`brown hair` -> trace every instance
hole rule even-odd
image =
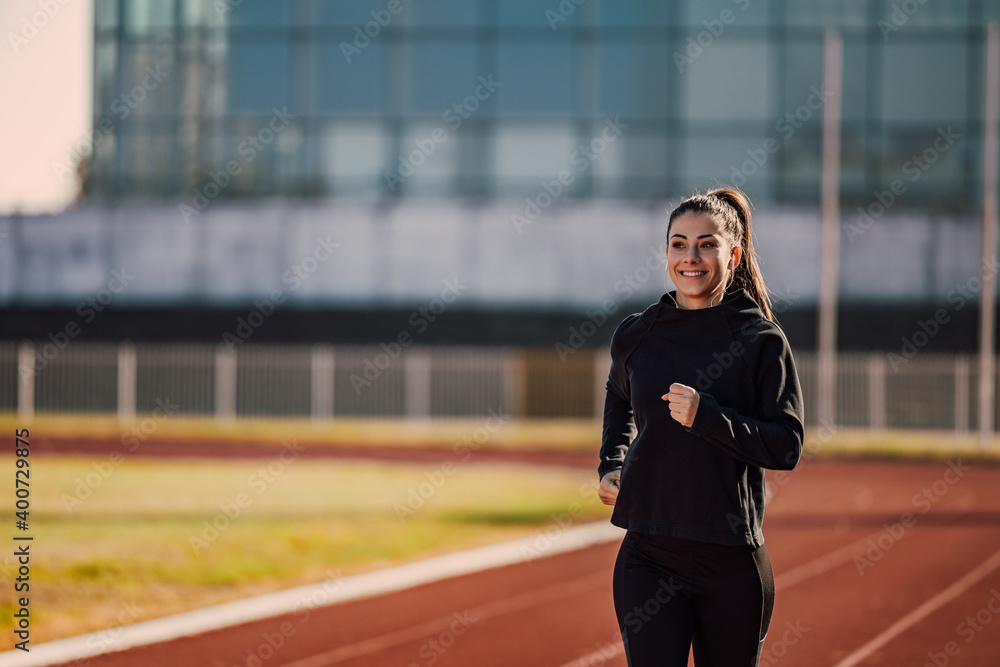
[[[774,321],[770,293],[765,284],[759,268],[753,243],[751,210],[752,206],[746,195],[736,187],[724,186],[709,190],[704,194],[696,193],[681,201],[670,215],[667,230],[667,238],[674,219],[686,213],[701,213],[711,215],[719,225],[722,233],[732,248],[739,245],[742,249],[742,257],[731,278],[732,290],[744,288],[760,307],[766,319]]]

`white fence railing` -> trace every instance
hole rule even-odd
[[[313,345],[244,345],[232,351],[224,345],[190,344],[74,343],[61,349],[52,344],[0,342],[0,412],[14,412],[26,417],[35,414],[72,413],[116,414],[125,423],[169,401],[177,414],[212,416],[222,421],[248,417],[296,417],[323,420],[351,417],[424,419],[478,416],[499,408],[514,416],[596,418],[601,417],[609,357],[607,349],[581,350],[561,359],[554,349],[415,347],[393,351],[382,347]],[[836,419],[838,425],[860,428],[949,430],[964,436],[976,423],[977,366],[970,355],[919,354],[901,364],[893,364],[883,352],[839,354],[837,374]],[[795,357],[804,396],[807,424],[815,425],[816,359],[814,353],[796,352]]]

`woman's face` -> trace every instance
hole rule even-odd
[[[742,249],[737,246],[732,248],[720,232],[719,226],[712,216],[703,213],[687,212],[676,218],[670,228],[666,252],[668,274],[676,289],[678,306],[687,309],[706,308],[721,300],[730,271],[734,270],[740,259]]]

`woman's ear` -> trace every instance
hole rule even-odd
[[[739,245],[733,248],[729,265],[729,270],[735,270],[739,263],[741,259],[742,253],[742,249]]]

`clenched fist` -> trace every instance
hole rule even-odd
[[[684,426],[690,428],[692,425],[699,405],[700,395],[694,388],[678,383],[672,383],[669,388],[669,393],[662,395],[662,400],[668,401],[671,416]]]
[[[598,493],[602,502],[607,505],[614,505],[619,492],[621,469],[608,472],[601,479]]]

